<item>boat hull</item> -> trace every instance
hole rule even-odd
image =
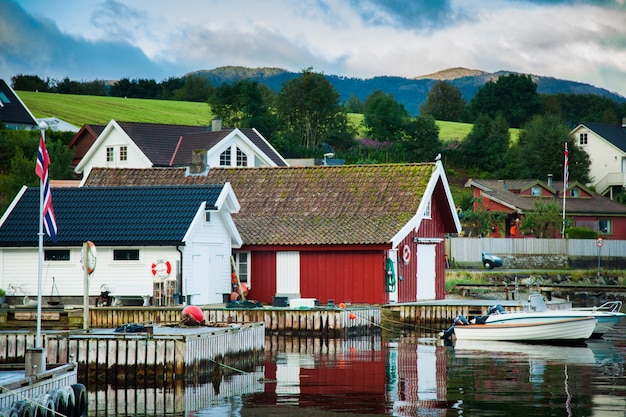
[[[626,314],[622,313],[613,313],[604,311],[564,310],[547,310],[539,312],[515,312],[503,314],[497,314],[489,316],[486,323],[493,324],[499,323],[522,324],[536,323],[550,321],[557,321],[575,318],[592,317],[596,319],[596,325],[593,332],[593,336],[601,336],[613,328]]]
[[[592,317],[582,317],[559,320],[553,320],[542,322],[523,323],[519,322],[475,324],[455,326],[454,331],[457,340],[509,341],[574,342],[579,341],[583,341],[590,338],[596,325],[596,320]]]

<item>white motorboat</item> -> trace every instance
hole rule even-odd
[[[507,323],[516,324],[552,321],[557,321],[565,319],[587,317],[591,316],[595,318],[597,322],[593,332],[593,337],[600,337],[605,333],[613,328],[626,314],[620,312],[621,306],[621,301],[608,302],[598,307],[570,309],[557,309],[553,310],[548,308],[540,294],[531,294],[528,299],[529,304],[526,311],[513,312],[502,314],[491,314],[486,321],[487,324],[503,324]]]
[[[457,340],[505,341],[543,342],[566,343],[580,342],[590,338],[596,325],[596,318],[588,317],[565,318],[560,320],[536,321],[527,323],[519,322],[493,323],[462,325],[455,325],[454,330]]]

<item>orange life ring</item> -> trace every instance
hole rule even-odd
[[[405,245],[403,249],[403,253],[402,257],[405,264],[407,264],[410,262],[411,254],[411,250],[409,246],[410,245]]]
[[[171,263],[168,261],[157,260],[156,263],[151,264],[151,269],[152,275],[158,278],[164,278],[168,277],[171,273],[172,269]]]
[[[94,272],[96,264],[97,254],[96,248],[95,244],[91,241],[87,241],[83,247],[81,251],[81,264],[84,271],[86,269],[88,274],[92,274]]]

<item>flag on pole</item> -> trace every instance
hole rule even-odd
[[[565,142],[565,163],[563,166],[563,186],[564,184],[566,191],[568,186],[569,188],[569,165],[569,152],[567,149],[567,142]]]
[[[49,176],[49,172],[48,168],[50,163],[49,155],[45,146],[45,141],[43,131],[40,137],[40,141],[36,166],[36,173],[41,181],[40,185],[43,189],[42,214],[43,218],[42,220],[47,234],[55,243],[57,240],[57,227],[56,220],[52,204],[52,200],[50,188]]]

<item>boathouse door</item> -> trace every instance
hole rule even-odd
[[[300,252],[296,251],[281,251],[276,253],[276,294],[279,296],[287,296],[291,298],[300,298]]]
[[[436,276],[435,267],[435,254],[436,246],[431,244],[417,244],[417,292],[416,299],[419,300],[435,299],[435,280]]]

